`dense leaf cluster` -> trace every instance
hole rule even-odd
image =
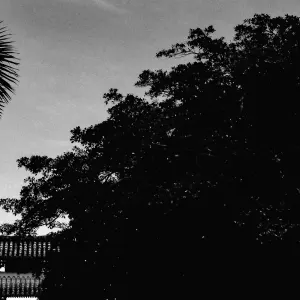
[[[0,118],[4,107],[11,99],[11,93],[14,93],[14,89],[13,85],[17,83],[19,77],[17,68],[19,64],[19,60],[17,57],[17,53],[15,49],[11,40],[11,34],[7,33],[7,28],[3,26],[3,21],[0,21],[0,26],[1,24],[0,31]]]

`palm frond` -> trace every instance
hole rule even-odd
[[[12,35],[7,32],[7,28],[2,25],[4,21],[0,21],[0,118],[3,111],[4,106],[11,100],[11,94],[14,94],[15,91],[13,85],[17,84],[19,76],[17,72],[18,71],[17,67],[19,64],[19,58],[15,57],[18,55],[13,46],[13,42],[10,39]]]

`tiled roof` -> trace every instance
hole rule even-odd
[[[44,259],[49,251],[60,251],[59,246],[55,246],[54,242],[48,238],[43,236],[39,237],[27,237],[23,238],[14,236],[11,237],[7,236],[0,236],[0,260],[3,262],[16,258],[21,258]],[[6,297],[24,298],[25,297],[37,297],[41,290],[40,285],[41,279],[34,278],[31,273],[21,274],[14,273],[0,272],[0,299],[6,299]]]
[[[40,292],[40,285],[41,279],[37,279],[32,276],[32,274],[25,274],[5,273],[0,274],[0,297],[4,298],[7,297],[37,297]]]
[[[59,250],[59,246],[54,248],[50,240],[44,237],[29,238],[7,237],[0,237],[0,259],[4,258],[21,257],[42,258],[46,257],[47,251]]]

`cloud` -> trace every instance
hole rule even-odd
[[[40,112],[44,113],[48,115],[55,116],[61,116],[62,112],[57,109],[58,108],[53,105],[39,105],[35,106],[35,109]]]
[[[104,10],[109,11],[114,13],[123,14],[129,12],[123,8],[117,6],[108,0],[60,0],[63,2],[73,3],[75,4],[84,5],[93,4]]]
[[[102,0],[93,0],[93,2],[101,8],[114,12],[121,13],[125,13],[128,11],[124,9],[116,6],[110,2]]]
[[[53,139],[49,138],[37,138],[39,139],[27,142],[30,146],[30,147],[35,149],[37,148],[39,149],[43,147],[43,149],[51,150],[56,149],[63,149],[61,148],[68,149],[66,148],[70,149],[74,146],[71,142],[70,140]],[[1,178],[1,173],[0,175],[0,180]]]
[[[71,149],[74,145],[68,140],[62,140],[48,139],[44,139],[44,143],[47,147],[54,148],[67,148]]]

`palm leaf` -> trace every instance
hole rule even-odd
[[[19,76],[17,72],[18,71],[17,67],[19,64],[19,59],[15,56],[18,54],[15,50],[12,44],[13,42],[10,40],[11,34],[7,34],[7,28],[2,26],[3,21],[0,21],[0,118],[3,111],[4,106],[11,100],[11,94],[14,94],[14,89],[13,85],[17,83]]]

